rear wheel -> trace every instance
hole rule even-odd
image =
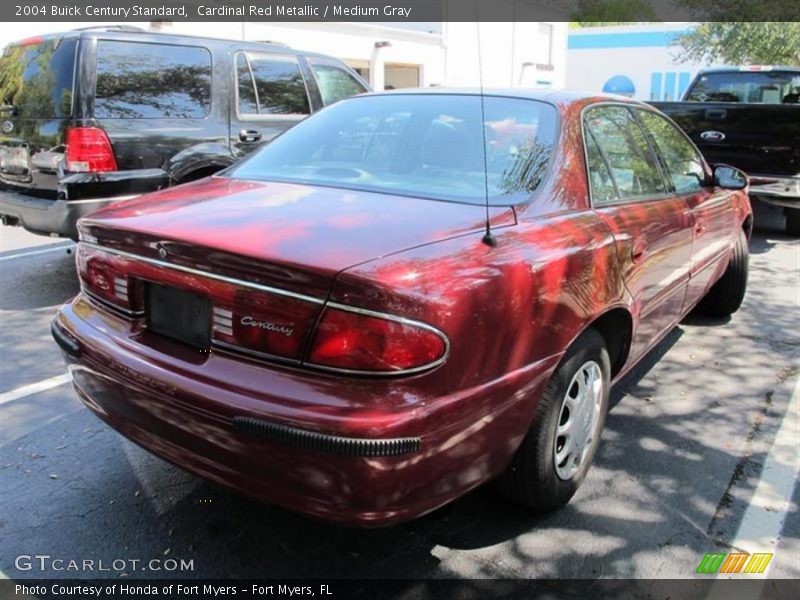
[[[786,230],[789,235],[797,237],[800,237],[800,209],[792,209],[786,209]]]
[[[610,385],[610,360],[602,336],[590,328],[576,340],[551,378],[539,402],[534,422],[506,471],[500,477],[498,482],[503,493],[512,499],[533,509],[543,511],[560,507],[569,502],[583,480],[596,454],[607,411]]]
[[[733,250],[728,267],[720,279],[714,284],[700,304],[699,309],[707,315],[714,317],[725,317],[734,313],[740,308],[746,293],[749,265],[748,241],[745,232],[741,230]]]

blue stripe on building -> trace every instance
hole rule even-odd
[[[683,33],[682,31],[670,31],[666,32],[645,32],[570,34],[568,38],[568,49],[602,49],[648,47],[668,47],[674,42],[675,38]]]

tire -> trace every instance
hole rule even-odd
[[[726,317],[736,312],[740,307],[744,299],[747,287],[749,263],[748,241],[745,232],[741,230],[733,250],[728,266],[722,276],[711,288],[701,302],[699,307],[702,313],[712,317]]]
[[[596,330],[588,329],[573,344],[567,352],[548,383],[540,399],[532,425],[505,472],[500,475],[498,482],[501,491],[509,498],[537,511],[546,511],[558,508],[568,503],[582,482],[596,454],[608,407],[610,380],[610,362],[603,338]],[[577,438],[581,438],[580,430],[587,431],[590,438],[583,451],[568,455],[567,464],[557,465],[556,454],[559,446],[565,447],[565,437],[557,434],[557,429],[564,416],[563,410],[569,392],[570,398],[575,396],[575,380],[587,374],[586,367],[591,364],[597,367],[595,374],[599,379],[600,390],[595,395],[594,409],[586,421],[582,418],[586,413],[575,411],[570,417],[578,431]],[[570,464],[569,456],[581,458],[578,465]],[[577,424],[590,422],[587,427],[581,428]]]
[[[786,209],[786,231],[788,235],[795,237],[800,237],[800,209]]]

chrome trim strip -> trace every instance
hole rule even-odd
[[[116,305],[98,296],[82,286],[81,290],[88,298],[111,310],[118,313],[131,318],[139,318],[145,315],[145,311],[132,311]]]
[[[286,297],[321,305],[326,302],[322,299],[269,286],[242,280],[170,263],[138,255],[120,250],[108,248],[92,242],[83,241],[79,243],[100,251],[137,261],[148,263],[157,266],[223,282],[242,287],[246,287],[272,294]]]
[[[288,365],[297,366],[301,366],[301,361],[296,359],[287,358],[260,352],[224,342],[216,340],[212,340],[212,346],[237,354],[242,354],[262,359],[283,363]]]
[[[351,306],[332,301],[327,302],[321,299],[264,285],[236,279],[137,255],[120,250],[107,248],[94,243],[81,241],[80,244],[121,257],[220,281],[242,287],[247,287],[268,293],[292,298],[348,312],[370,316],[409,325],[430,331],[442,339],[444,346],[444,354],[435,361],[416,368],[393,371],[364,371],[331,367],[250,350],[222,342],[212,340],[213,345],[234,352],[293,365],[307,367],[326,372],[373,377],[394,377],[415,374],[430,370],[444,363],[450,355],[450,342],[448,337],[440,330],[426,323],[386,313]],[[132,312],[128,316],[144,316],[144,311],[136,313]],[[120,311],[125,310],[107,304],[110,308]]]
[[[65,203],[70,204],[86,204],[102,202],[113,203],[119,202],[135,198],[142,194],[133,194],[131,195],[124,195],[112,197],[104,198],[98,198],[75,200],[64,200]]]

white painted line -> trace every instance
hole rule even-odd
[[[39,255],[59,251],[65,251],[75,245],[71,243],[69,244],[64,244],[43,249],[17,253],[12,255],[4,256],[0,256],[0,261],[8,260],[25,257]]]
[[[748,506],[743,515],[735,538],[731,545],[733,549],[750,553],[774,553],[777,548],[783,527],[791,506],[793,493],[800,473],[800,377],[798,377],[786,411],[778,431],[768,452],[759,481]],[[777,555],[769,563],[763,574],[747,574],[747,578],[767,579],[771,569],[778,560]],[[732,579],[740,576],[719,573],[716,579]],[[715,591],[713,587],[707,598],[712,596],[711,591]]]
[[[53,377],[31,384],[26,385],[5,393],[0,393],[0,405],[6,404],[65,384],[71,381],[71,376],[68,372],[64,374]]]
[[[786,412],[763,467],[761,476],[750,503],[743,516],[733,546],[749,552],[768,552],[776,548],[784,523],[789,511],[794,490],[800,471],[800,377],[798,377]],[[767,578],[772,561],[762,577]]]

